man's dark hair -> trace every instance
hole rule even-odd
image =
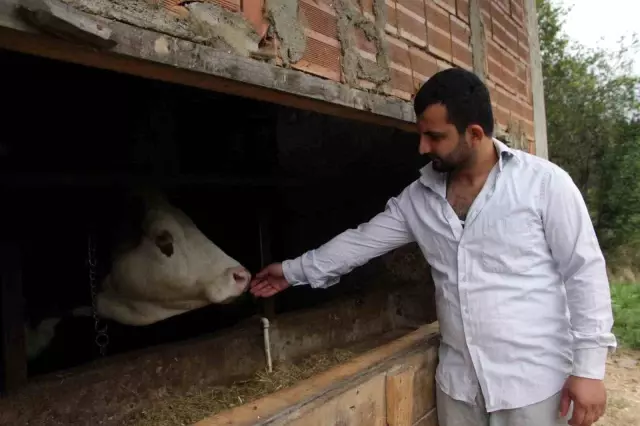
[[[434,104],[441,104],[445,106],[448,114],[448,121],[456,127],[459,133],[463,133],[469,125],[476,124],[481,126],[487,136],[492,137],[494,129],[494,120],[489,91],[486,86],[477,75],[461,68],[449,68],[433,75],[418,91],[414,100],[414,108],[416,116],[420,116],[428,107]]]

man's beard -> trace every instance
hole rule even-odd
[[[433,170],[437,172],[443,173],[447,173],[456,169],[456,165],[450,163],[446,161],[440,157],[433,155],[429,155],[428,158],[430,157]]]
[[[427,156],[431,161],[433,170],[437,172],[444,173],[450,173],[457,169],[462,163],[458,162],[454,164],[452,161],[448,161],[434,154],[427,154]],[[458,144],[456,148],[448,157],[465,157],[465,155],[470,155],[469,151],[463,136],[459,138]]]

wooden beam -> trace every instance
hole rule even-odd
[[[471,35],[471,45],[473,64],[473,72],[479,76],[481,80],[486,82],[486,42],[484,25],[481,16],[480,0],[470,0],[469,5],[469,15]]]
[[[547,127],[542,66],[538,28],[536,4],[535,0],[524,0],[530,55],[530,66],[531,84],[534,118],[535,155],[548,159],[548,150]]]
[[[25,336],[20,251],[18,245],[12,242],[0,242],[0,359],[2,364],[0,380],[2,394],[10,394],[19,389],[27,383],[27,362]]]
[[[21,18],[17,10],[18,0],[0,0],[0,48],[103,69],[240,96],[375,124],[394,127],[415,133],[415,116],[411,103],[395,98],[374,94],[297,71],[276,66],[261,61],[232,54],[186,40],[92,15],[86,15],[111,31],[108,39],[116,43],[115,48],[99,50],[81,43],[68,41],[44,34]]]

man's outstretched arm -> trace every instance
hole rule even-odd
[[[384,211],[378,214],[369,221],[354,229],[350,229],[338,235],[320,247],[309,251],[297,258],[284,261],[282,264],[272,264],[256,275],[251,285],[253,294],[263,297],[268,297],[290,286],[307,284],[317,288],[325,288],[337,283],[341,276],[377,257],[415,240],[402,213],[400,206],[407,194],[406,189],[402,194],[389,200]]]

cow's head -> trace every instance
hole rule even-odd
[[[145,212],[142,227],[142,237],[137,245],[118,255],[114,261],[111,272],[103,284],[103,292],[99,298],[98,309],[102,315],[122,323],[139,325],[148,324],[213,303],[218,304],[227,303],[235,299],[247,290],[251,275],[238,261],[229,256],[202,233],[185,213],[171,205],[159,194],[148,194],[144,196]]]

